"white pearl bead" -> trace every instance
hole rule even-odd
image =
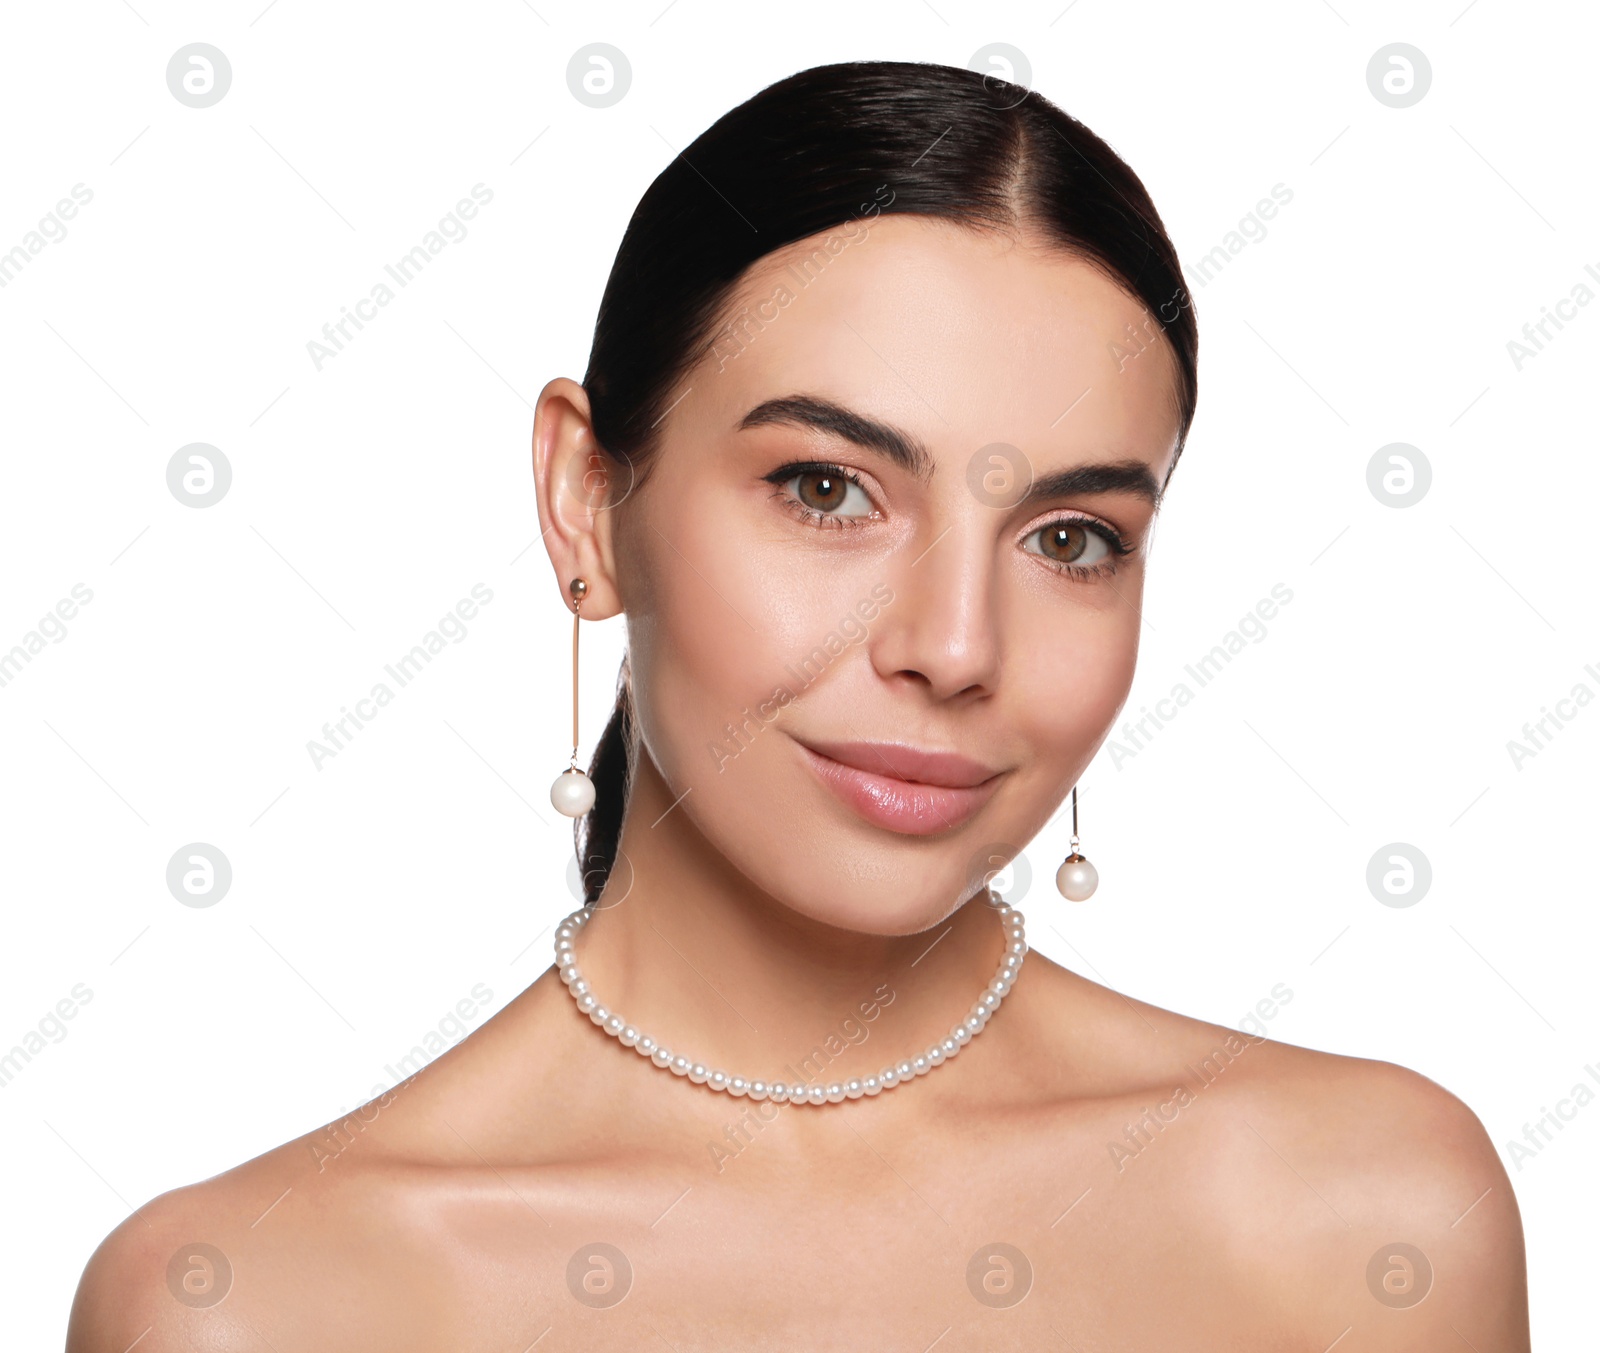
[[[964,1023],[954,1027],[949,1038],[962,1047],[970,1042],[973,1032]]]
[[[863,1083],[860,1079],[853,1078],[845,1083],[845,1096],[852,1100],[859,1099],[866,1092]]]
[[[626,1046],[635,1047],[639,1041],[640,1035],[639,1031],[632,1025],[624,1024],[617,1032],[618,1039]]]
[[[589,812],[595,802],[596,792],[594,784],[582,771],[570,769],[561,774],[552,784],[550,798],[553,807],[563,815],[573,818],[580,817]]]
[[[654,1065],[663,1068],[669,1067],[673,1059],[673,1055],[670,1050],[659,1045],[651,1052],[651,1059]]]
[[[1062,896],[1072,901],[1084,901],[1093,895],[1098,885],[1098,872],[1087,859],[1076,861],[1064,861],[1056,874],[1056,884]]]
[[[749,1081],[747,1093],[752,1100],[761,1101],[767,1099],[770,1093],[770,1089],[764,1081],[758,1079]]]
[[[826,1100],[830,1103],[842,1102],[846,1097],[846,1089],[842,1083],[835,1082],[828,1085],[826,1091]]]
[[[1024,924],[1025,918],[1022,912],[1014,908],[1008,908],[1004,915],[1004,923],[1008,926],[1018,927]]]
[[[863,1093],[868,1097],[872,1097],[881,1093],[884,1087],[879,1076],[875,1075],[870,1075],[862,1079]]]
[[[749,1088],[749,1083],[742,1076],[727,1076],[726,1085],[727,1091],[738,1098],[747,1095]]]
[[[982,1031],[987,1019],[979,1016],[969,1016],[960,1027],[969,1039]]]
[[[923,1056],[927,1069],[931,1069],[941,1064],[945,1059],[945,1054],[940,1044],[933,1044]]]
[[[692,1063],[689,1068],[687,1074],[692,1083],[705,1084],[709,1075],[709,1070],[703,1063]]]
[[[588,996],[591,992],[590,984],[580,974],[570,985],[570,989],[576,997],[583,997]]]
[[[612,1013],[602,1004],[597,1003],[588,1012],[589,1017],[593,1023],[603,1026]]]
[[[656,1041],[651,1037],[641,1032],[637,1041],[636,1050],[643,1055],[650,1056],[657,1050]]]
[[[692,1065],[686,1056],[678,1055],[672,1058],[670,1066],[673,1073],[680,1076],[687,1076]]]
[[[945,1058],[953,1057],[958,1054],[961,1048],[961,1044],[953,1035],[941,1041],[937,1046]]]
[[[896,1064],[896,1069],[899,1074],[900,1080],[904,1081],[912,1079],[917,1075],[916,1059],[905,1059]]]
[[[788,1088],[785,1082],[779,1081],[771,1084],[767,1091],[767,1098],[774,1102],[785,1102],[788,1097]]]
[[[827,1102],[828,1091],[825,1086],[819,1084],[810,1086],[807,1091],[807,1098],[809,1103],[817,1105]]]
[[[1014,939],[1008,946],[1008,954],[1026,955],[1028,947],[1024,939]]]
[[[576,964],[568,963],[560,968],[561,981],[570,987],[573,983],[581,978],[581,974]]]
[[[595,996],[590,992],[586,992],[578,998],[578,1008],[586,1015],[595,1008],[598,1002]]]
[[[625,1027],[625,1023],[621,1015],[613,1014],[605,1021],[603,1026],[608,1033],[615,1037],[620,1037]]]
[[[879,1073],[878,1079],[883,1089],[891,1089],[898,1085],[902,1077],[897,1067],[886,1067]]]

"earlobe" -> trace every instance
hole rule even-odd
[[[582,576],[590,586],[583,605],[584,618],[603,619],[621,612],[622,607],[614,579],[612,544],[608,509],[613,506],[612,461],[601,452],[593,431],[588,394],[579,383],[561,376],[546,384],[535,407],[532,452],[539,525],[563,604],[569,605],[566,589],[571,578]]]

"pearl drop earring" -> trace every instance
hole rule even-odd
[[[580,577],[570,580],[569,591],[573,598],[572,680],[573,684],[573,746],[570,766],[552,784],[550,797],[553,807],[563,815],[574,818],[581,817],[592,809],[596,796],[596,789],[588,775],[578,767],[576,756],[578,744],[578,664],[579,610],[588,589],[587,581]]]
[[[1071,852],[1062,863],[1056,875],[1056,885],[1064,898],[1074,901],[1085,901],[1094,894],[1098,884],[1098,873],[1094,866],[1078,852],[1079,841],[1078,830],[1077,789],[1076,784],[1072,790],[1073,831],[1070,841]]]

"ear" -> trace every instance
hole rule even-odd
[[[611,508],[620,496],[612,482],[614,464],[601,452],[593,432],[589,399],[581,384],[563,377],[551,380],[541,392],[535,410],[532,451],[539,525],[556,576],[561,602],[570,610],[574,601],[567,587],[572,578],[581,577],[589,583],[580,614],[589,619],[605,619],[623,610],[615,580]]]

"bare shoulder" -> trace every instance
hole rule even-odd
[[[1232,1105],[1255,1143],[1254,1173],[1304,1226],[1283,1231],[1288,1253],[1301,1267],[1286,1289],[1324,1322],[1363,1330],[1369,1347],[1458,1348],[1463,1344],[1512,1350],[1528,1348],[1526,1269],[1520,1212],[1506,1171],[1478,1116],[1456,1095],[1420,1073],[1385,1061],[1342,1056],[1264,1040],[1249,1051],[1265,1053],[1230,1090]]]
[[[1348,1329],[1361,1331],[1361,1346],[1371,1349],[1491,1347],[1513,1350],[1528,1348],[1526,1274],[1521,1218],[1506,1170],[1479,1118],[1459,1097],[1421,1073],[1384,1061],[1316,1051],[1175,1014],[1055,969],[1076,990],[1075,1001],[1104,1020],[1102,1041],[1123,1066],[1126,1126],[1108,1147],[1114,1178],[1134,1182],[1126,1196],[1151,1185],[1199,1221],[1197,1230],[1264,1301],[1278,1304],[1284,1326],[1325,1348]]]
[[[145,1203],[109,1233],[90,1257],[78,1284],[69,1323],[66,1353],[118,1353],[136,1344],[141,1353],[219,1353],[273,1347],[399,1350],[418,1346],[418,1311],[395,1295],[426,1292],[433,1277],[423,1231],[408,1212],[410,1171],[380,1150],[357,1151],[337,1124],[330,1124],[205,1181],[170,1190]],[[350,1115],[344,1133],[357,1131],[358,1114]]]
[[[412,1076],[339,1118],[202,1182],[169,1191],[143,1205],[103,1239],[80,1278],[70,1320],[67,1353],[151,1353],[281,1349],[347,1352],[450,1348],[463,1330],[486,1318],[484,1283],[513,1305],[526,1300],[533,1284],[523,1269],[517,1281],[496,1284],[475,1237],[503,1242],[531,1228],[539,1242],[566,1199],[580,1196],[560,1167],[575,1156],[568,1116],[539,1112],[585,1075],[540,1036],[571,1008],[552,976]],[[524,1055],[530,1042],[546,1050],[541,1058]]]

